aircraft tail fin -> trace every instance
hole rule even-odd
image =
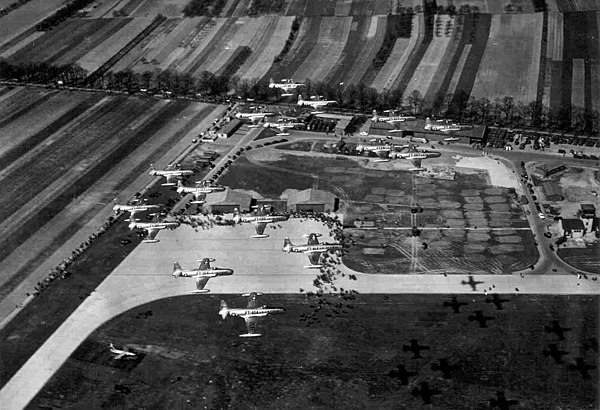
[[[292,251],[293,245],[289,238],[287,236],[284,240],[283,249],[283,251],[290,253]]]
[[[234,223],[240,223],[241,221],[241,216],[238,208],[235,208],[234,210],[234,214],[233,219]]]
[[[376,110],[373,110],[373,115],[372,120],[373,122],[377,122],[378,120],[378,115]]]
[[[182,271],[182,267],[181,266],[178,262],[174,262],[173,272],[173,276],[179,276],[178,273]]]

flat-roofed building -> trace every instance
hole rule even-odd
[[[564,198],[562,191],[560,187],[556,182],[551,180],[552,181],[544,181],[541,186],[543,192],[546,199],[550,201],[562,201]]]
[[[580,219],[561,219],[561,230],[562,236],[566,237],[575,238],[579,238],[584,236],[586,230],[583,221]]]

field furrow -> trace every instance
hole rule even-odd
[[[410,52],[406,60],[406,64],[403,65],[391,89],[399,89],[404,93],[409,93],[412,91],[407,89],[407,85],[412,77],[414,71],[417,67],[431,40],[433,27],[433,16],[427,18],[421,14],[420,14],[415,17],[420,20],[416,26],[418,28],[416,45]]]
[[[78,62],[81,67],[91,73],[99,68],[133,39],[152,22],[153,17],[145,17],[143,18],[134,18],[126,25],[104,41],[93,50],[82,57]]]
[[[328,72],[332,68],[339,57],[346,43],[352,23],[352,17],[323,17],[319,31],[317,41],[314,47],[302,64],[298,67],[294,73],[293,78],[301,80],[308,79],[315,81],[320,81],[324,80]]]
[[[352,6],[353,4],[353,0],[336,0],[336,3],[334,11],[334,15],[337,16],[347,16],[351,15]]]
[[[204,65],[205,69],[211,72],[216,72],[222,67],[234,53],[238,47],[248,46],[251,42],[253,38],[257,36],[262,30],[265,30],[269,22],[267,17],[258,17],[256,18],[251,18],[239,19],[236,23],[237,29],[233,35],[222,42],[222,46],[221,50],[214,54],[207,62],[208,64]]]
[[[492,100],[498,97],[511,96],[517,101],[528,103],[536,100],[539,71],[539,64],[543,16],[540,12],[532,15],[525,15],[513,14],[492,16],[492,23],[486,49],[473,86],[472,95],[476,97],[486,97]],[[510,60],[505,56],[511,56]]]
[[[80,124],[70,133],[55,141],[41,150],[37,156],[15,168],[0,181],[0,188],[6,195],[0,199],[0,220],[5,220],[17,210],[34,197],[40,188],[44,188],[68,174],[75,171],[73,168],[76,163],[87,157],[96,149],[116,134],[115,130],[125,126],[133,113],[138,115],[146,109],[151,103],[138,102],[134,103],[128,102],[123,98],[115,98],[100,109],[96,116]],[[115,128],[110,130],[106,130],[106,123],[112,124]],[[31,181],[36,181],[33,185]]]
[[[415,90],[419,91],[422,96],[427,96],[429,88],[437,70],[440,69],[440,65],[445,54],[451,38],[449,34],[440,33],[436,32],[428,46],[406,87],[406,91],[410,93]],[[444,27],[448,24],[454,25],[454,18],[446,15],[437,15],[435,24],[437,25],[439,20],[442,27]]]
[[[358,56],[366,54],[366,49],[365,44],[367,40],[367,35],[372,25],[376,31],[377,18],[357,17],[353,17],[350,31],[344,48],[340,56],[330,71],[325,81],[334,84],[341,82],[347,71],[349,66],[353,66]]]
[[[558,7],[561,12],[571,12],[592,11],[596,11],[600,10],[600,0],[556,0]]]
[[[219,18],[216,25],[212,28],[208,27],[208,32],[206,36],[199,39],[195,51],[191,53],[189,58],[184,59],[180,65],[183,71],[193,74],[196,72],[200,72],[199,69],[218,45],[223,37],[233,30],[236,19],[234,18]]]
[[[358,84],[362,82],[367,85],[370,85],[376,74],[373,65],[373,61],[376,57],[378,51],[382,46],[385,40],[385,35],[387,28],[388,20],[387,16],[380,15],[372,16],[371,25],[367,34],[367,40],[365,46],[365,50],[359,50],[359,54],[356,58],[356,70],[346,70],[346,75],[343,80],[346,83]]]
[[[189,3],[189,0],[171,0],[167,1],[161,0],[146,0],[130,14],[133,17],[140,17],[153,18],[159,14],[161,14],[169,18],[180,18],[182,15],[183,8]]]
[[[24,48],[41,37],[44,36],[45,32],[39,31],[35,31],[21,39],[13,45],[9,47],[7,47],[4,51],[0,52],[0,58],[7,58],[23,49]]]
[[[47,17],[51,15],[67,1],[63,0],[33,0],[28,2],[6,15],[0,17],[0,45],[4,44],[28,30],[33,26]]]
[[[57,130],[73,118],[72,113],[75,108],[84,107],[86,98],[90,100],[90,107],[93,100],[89,95],[82,93],[75,98],[68,94],[59,93],[52,96],[47,100],[28,111],[26,116],[20,116],[4,125],[0,125],[0,171],[24,155],[53,132]],[[35,117],[35,121],[30,120]]]
[[[12,93],[7,93],[4,98],[0,101],[0,124],[10,121],[13,116],[18,116],[18,113],[25,109],[30,105],[41,99],[43,99],[53,91],[36,88],[26,89],[28,88],[15,88]],[[19,98],[14,98],[17,94]]]
[[[585,107],[585,87],[584,83],[585,71],[585,63],[583,59],[572,59],[572,79],[571,94],[572,92],[571,100],[573,108],[582,109]]]
[[[451,79],[448,87],[446,93],[449,94],[455,94],[460,78],[465,66],[467,59],[470,54],[472,45],[468,44],[464,47],[456,66],[456,67]]]
[[[254,51],[238,72],[242,79],[261,78],[268,72],[272,65],[274,59],[282,50],[288,38],[295,17],[290,17],[272,16],[272,24],[276,24],[274,28],[270,30],[270,34],[262,39],[260,43],[253,48]]]
[[[419,27],[423,20],[413,15],[411,34],[410,38],[397,38],[393,48],[388,58],[377,74],[371,85],[379,91],[386,89],[391,89],[408,59],[410,54],[418,42],[419,34],[423,28]]]

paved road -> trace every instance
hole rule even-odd
[[[196,231],[185,225],[173,231],[162,231],[159,235],[160,242],[155,244],[141,244],[122,263],[82,304],[26,363],[4,387],[0,392],[0,401],[6,409],[19,409],[25,407],[79,345],[99,326],[114,317],[144,303],[163,298],[189,294],[194,287],[194,280],[187,278],[174,278],[170,275],[174,261],[180,262],[184,268],[195,266],[196,260],[205,257],[217,258],[213,266],[234,268],[234,276],[210,279],[207,286],[214,293],[240,293],[252,291],[267,293],[298,293],[300,289],[315,290],[312,283],[318,271],[302,268],[309,262],[304,254],[287,254],[282,252],[283,239],[288,235],[295,244],[305,241],[302,235],[311,232],[323,232],[323,241],[331,241],[326,228],[318,222],[294,219],[281,223],[282,228],[266,228],[271,237],[264,239],[251,239],[255,229],[249,224]],[[474,294],[483,292],[485,287],[489,293],[552,294],[600,294],[600,282],[589,280],[578,280],[572,275],[477,275],[475,280],[483,282],[475,291],[463,283],[468,277],[461,275],[375,275],[362,274],[341,266],[345,274],[355,273],[357,280],[350,280],[347,276],[338,280],[335,286],[356,290],[360,293],[437,293],[441,294],[456,293]]]

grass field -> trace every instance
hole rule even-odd
[[[507,189],[489,186],[486,173],[457,174],[455,181],[434,180],[417,178],[413,181],[412,174],[407,171],[387,171],[363,168],[355,161],[339,156],[332,162],[332,157],[309,157],[298,152],[308,153],[316,145],[308,140],[281,145],[273,154],[252,152],[247,159],[237,160],[220,179],[219,183],[233,188],[253,190],[266,197],[278,197],[288,188],[305,189],[318,184],[319,188],[335,193],[342,201],[340,212],[344,212],[344,224],[356,242],[344,259],[344,264],[355,270],[374,273],[463,273],[474,272],[503,274],[526,268],[536,261],[538,256],[529,227],[521,209],[509,196]],[[379,229],[371,230],[349,228],[355,220],[372,220]],[[413,202],[422,205],[424,212],[416,216],[409,211]],[[410,230],[414,223],[423,231],[419,237],[412,237]],[[287,149],[298,154],[292,155],[278,151]]]
[[[0,17],[0,45],[4,44],[23,33],[45,18],[49,16],[66,3],[66,0],[32,0],[19,7],[8,14]]]
[[[471,94],[476,97],[485,97],[491,100],[498,97],[511,96],[516,100],[526,103],[536,100],[541,41],[542,19],[542,13],[523,15],[516,14],[508,15],[493,15],[490,33],[482,60],[477,73]],[[506,60],[507,54],[513,57]]]
[[[261,300],[271,306],[286,307],[286,313],[263,318],[258,326],[265,336],[254,340],[242,340],[236,336],[245,330],[242,319],[229,317],[223,322],[217,313],[221,298],[234,306],[242,306],[246,300],[236,295],[202,295],[166,299],[141,306],[110,321],[93,333],[76,351],[31,403],[32,407],[139,408],[253,408],[270,409],[293,408],[369,408],[388,409],[455,408],[486,409],[499,390],[505,392],[507,400],[517,400],[519,408],[595,408],[598,404],[598,375],[591,369],[587,379],[570,367],[578,357],[594,367],[598,359],[598,298],[501,295],[500,311],[491,303],[492,299],[481,295],[457,298],[459,303],[465,303],[457,313],[445,305],[451,298],[441,295],[357,295],[343,299],[334,297],[306,300],[305,296],[263,295]],[[128,346],[138,355],[132,359],[114,360],[107,349],[112,341],[117,347]],[[563,340],[543,329],[554,320],[568,329]],[[417,393],[423,382],[436,391],[428,405]],[[559,364],[545,354],[553,345],[566,353]],[[408,349],[412,339],[425,348],[416,359]],[[483,328],[472,319],[477,310],[489,319]],[[449,366],[444,374],[439,369],[444,359]],[[407,372],[406,379],[398,375],[401,365]]]

